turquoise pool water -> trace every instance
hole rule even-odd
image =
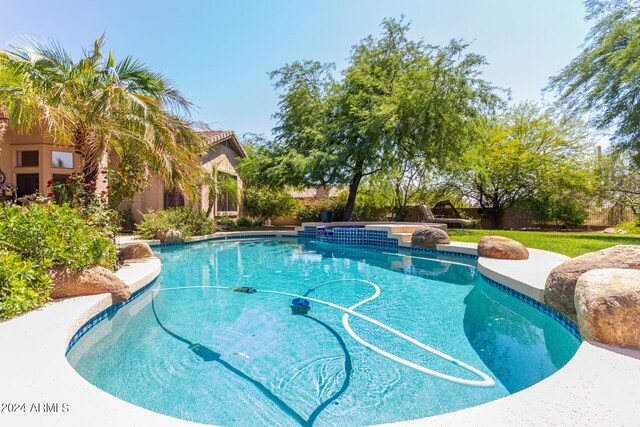
[[[164,265],[157,288],[200,286],[244,286],[302,294],[328,280],[361,278],[380,285],[381,295],[357,310],[489,374],[497,383],[492,388],[474,388],[434,378],[393,362],[361,346],[343,330],[340,311],[312,302],[308,316],[292,315],[290,297],[262,293],[248,294],[216,289],[186,289],[146,293],[93,328],[68,352],[68,361],[88,381],[119,398],[160,413],[197,422],[227,426],[366,425],[420,418],[462,409],[507,396],[532,385],[557,371],[573,356],[579,344],[569,331],[545,314],[488,284],[478,273],[472,260],[456,257],[411,256],[391,250],[356,247],[293,239],[231,241],[162,248],[158,253]],[[477,380],[471,373],[430,354],[361,319],[351,316],[351,327],[361,337],[388,352],[447,374]],[[340,282],[317,288],[311,296],[347,307],[371,295],[371,287],[355,282]]]

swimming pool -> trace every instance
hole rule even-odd
[[[124,400],[166,415],[209,424],[246,426],[267,425],[365,425],[420,418],[461,409],[504,397],[530,386],[554,373],[572,357],[580,343],[567,329],[539,310],[491,285],[476,270],[474,260],[325,243],[306,239],[263,239],[208,243],[160,248],[159,254],[164,266],[155,291],[149,291],[97,325],[71,348],[67,357],[74,368],[91,383]],[[372,295],[372,288],[360,280],[379,285],[380,296],[355,310],[394,328],[488,374],[497,384],[492,387],[471,387],[429,376],[383,357],[355,341],[344,329],[341,310],[311,301],[308,315],[292,315],[292,297],[278,294],[233,292],[212,287],[244,286],[305,296],[348,308]],[[455,377],[479,379],[457,365],[437,357],[356,316],[351,316],[349,325],[363,340],[406,360]]]

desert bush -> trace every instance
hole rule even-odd
[[[260,227],[263,226],[265,220],[259,217],[239,216],[235,221],[235,227],[242,228]]]
[[[222,226],[235,228],[236,226],[236,221],[230,217],[226,215],[224,216],[223,216],[218,219],[218,223]]]
[[[253,226],[253,219],[249,217],[245,216],[240,216],[236,219],[235,224],[236,226],[242,228],[248,228]]]
[[[255,187],[244,190],[243,195],[243,205],[242,203],[243,212],[250,217],[266,219],[287,216],[291,214],[296,210],[298,203],[290,194],[283,190],[274,190],[266,188],[257,188]]]
[[[96,265],[110,268],[114,268],[116,257],[116,248],[112,241],[100,232],[89,225],[80,213],[66,205],[31,205],[27,207],[5,207],[0,210],[0,248],[18,254],[25,260],[29,260],[46,269],[55,266],[64,267],[77,270]]]
[[[633,234],[640,234],[640,218],[637,219],[632,221],[628,221],[620,223],[615,226],[615,229],[621,229]]]
[[[80,213],[90,227],[100,232],[106,236],[112,238],[122,229],[123,217],[117,209],[110,205],[111,200],[109,198],[111,191],[109,186],[104,190],[99,193],[95,193],[95,181],[85,183],[84,175],[74,171],[65,182],[56,182],[52,179],[47,182],[50,192],[46,195],[53,198],[56,203],[61,204],[66,204]],[[106,184],[106,171],[101,178]]]
[[[317,222],[321,220],[321,206],[317,200],[312,199],[310,200],[303,200],[298,206],[295,212],[295,217],[298,221],[303,222]]]
[[[384,221],[386,218],[386,213],[383,201],[376,197],[374,193],[364,192],[358,193],[352,215],[352,221]],[[333,208],[334,214],[333,221],[341,221],[343,218],[344,210],[347,202],[348,194],[347,190],[342,192],[340,192],[335,200],[334,209]]]
[[[578,197],[574,197],[568,195],[546,195],[530,200],[529,202],[534,214],[534,218],[541,223],[550,223],[552,222],[559,223],[569,228],[578,228],[583,225],[587,218],[586,207],[585,202]]]
[[[157,231],[171,229],[180,231],[184,237],[212,234],[216,232],[216,225],[214,221],[208,218],[204,213],[194,211],[190,206],[184,206],[180,207],[172,208],[156,211],[151,211],[142,215],[142,221],[136,226],[137,232],[143,239],[154,239]]]
[[[52,284],[51,280],[46,274],[44,267],[30,260],[23,259],[20,254],[0,249],[0,319],[8,319],[37,308],[48,301]]]

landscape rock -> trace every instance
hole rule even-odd
[[[604,233],[611,234],[615,234],[616,232],[617,231],[613,228],[607,228],[602,231]]]
[[[614,247],[582,255],[564,262],[552,270],[545,283],[544,302],[548,305],[576,322],[576,312],[574,302],[574,297],[576,282],[581,275],[591,270],[611,268],[634,269],[640,269],[640,245],[620,245]]]
[[[177,230],[169,229],[167,230],[158,230],[156,233],[155,238],[163,243],[178,243],[184,241],[183,234]]]
[[[148,244],[143,242],[138,243],[134,243],[128,244],[121,249],[119,253],[120,260],[125,260],[140,259],[149,258],[154,256],[153,252]]]
[[[412,247],[435,249],[437,244],[447,244],[451,243],[449,236],[446,232],[438,228],[423,226],[416,229],[412,234],[411,241]]]
[[[128,300],[131,294],[129,287],[112,272],[105,268],[101,267],[91,267],[78,272],[62,268],[56,268],[52,269],[47,273],[53,282],[53,288],[51,294],[51,298],[62,298],[105,293],[111,293],[114,303],[118,303]]]
[[[577,282],[574,299],[579,329],[583,339],[626,348],[640,349],[640,270],[620,269],[601,269],[587,272],[580,276]]]
[[[524,260],[529,258],[529,252],[521,243],[509,238],[498,236],[483,236],[478,245],[478,255],[491,258],[513,260]]]

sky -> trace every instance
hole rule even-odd
[[[411,25],[410,37],[441,46],[453,38],[471,42],[470,50],[486,57],[488,65],[483,68],[484,78],[503,88],[510,89],[513,101],[551,101],[552,94],[541,95],[549,78],[576,56],[590,26],[584,19],[583,0],[319,0],[315,1],[275,0],[152,0],[68,0],[0,0],[0,42],[3,46],[22,35],[56,40],[76,56],[104,32],[117,58],[132,55],[168,77],[197,107],[191,118],[208,123],[214,129],[232,129],[239,135],[250,132],[269,135],[275,123],[271,116],[277,111],[277,96],[267,73],[294,61],[306,59],[335,63],[339,71],[344,68],[352,46],[366,36],[380,33],[380,23],[385,18],[399,18],[403,13]]]

